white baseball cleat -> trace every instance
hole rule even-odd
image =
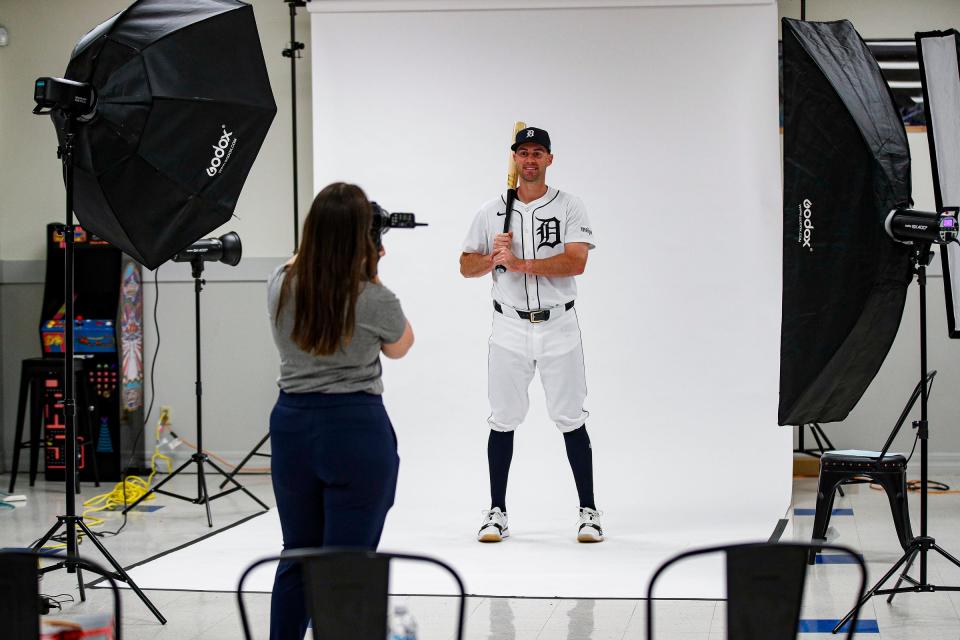
[[[582,543],[592,543],[604,541],[603,531],[601,526],[599,517],[601,513],[593,509],[581,507],[579,511],[579,518],[577,540]]]
[[[499,542],[508,537],[509,533],[507,521],[507,514],[501,511],[499,507],[484,512],[484,518],[477,537],[480,542]]]

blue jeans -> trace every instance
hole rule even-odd
[[[270,418],[272,461],[272,479],[283,536],[284,550],[308,547],[342,547],[375,550],[379,542],[386,515],[394,500],[399,462],[396,447],[396,436],[380,396],[363,393],[337,394],[288,394],[281,392]],[[299,562],[281,562],[276,573],[271,602],[271,640],[302,640],[309,624]]]

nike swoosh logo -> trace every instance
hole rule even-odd
[[[495,215],[500,216],[505,216],[506,212],[499,212]]]

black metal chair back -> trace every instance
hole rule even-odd
[[[40,640],[39,562],[46,556],[31,551],[11,550],[0,550],[0,619],[3,625],[3,637],[17,638],[19,640]],[[122,640],[121,605],[121,597],[117,584],[112,575],[107,569],[88,560],[77,557],[72,560],[80,568],[100,575],[108,581],[111,587],[114,604],[114,640]],[[64,556],[55,556],[55,560],[62,561]]]
[[[407,560],[427,563],[440,567],[452,577],[459,589],[456,639],[462,640],[465,626],[465,586],[458,573],[449,565],[439,560],[425,556],[356,550],[322,549],[299,549],[259,560],[248,566],[241,576],[237,589],[237,597],[244,637],[249,640],[253,637],[243,597],[243,585],[253,571],[263,565],[280,561],[299,562],[302,568],[307,608],[313,622],[314,634],[321,628],[325,637],[359,640],[383,640],[387,632],[389,575],[390,565],[393,560]]]
[[[700,556],[724,554],[726,565],[727,624],[726,637],[738,640],[783,640],[796,638],[799,627],[807,567],[807,558],[813,548],[832,550],[852,557],[860,570],[860,587],[853,602],[859,602],[866,588],[866,567],[862,558],[847,547],[824,545],[815,546],[804,543],[747,543],[710,547],[688,551],[670,558],[657,569],[649,583],[647,593],[647,640],[654,640],[654,587],[659,578],[671,567],[684,560]],[[856,613],[847,630],[848,640],[853,638],[858,618]]]
[[[27,553],[18,553],[3,551],[0,555],[0,619],[11,637],[27,640],[38,640],[40,636],[40,615],[37,558]]]

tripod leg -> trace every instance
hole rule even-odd
[[[932,548],[949,561],[956,566],[960,567],[960,560],[959,560],[938,545],[934,544]]]
[[[85,588],[83,579],[82,574],[82,570],[77,566],[76,571],[78,583],[78,589],[81,602],[85,602]]]
[[[819,452],[821,455],[825,453],[825,449],[822,441],[815,425],[812,425],[811,432],[817,445]]]
[[[835,450],[835,447],[830,440],[818,423],[814,423],[814,428],[820,435],[826,443],[829,450]]]
[[[270,437],[268,432],[257,444],[240,462],[227,476],[227,478],[218,486],[222,490],[232,478],[240,472],[240,471],[253,456],[257,454],[260,448],[264,446],[264,445]]]
[[[185,462],[163,480],[144,494],[122,511],[123,515],[127,513],[138,505],[150,495],[157,491],[190,464],[194,461],[192,458]]]
[[[915,549],[910,555],[909,559],[906,564],[903,571],[894,586],[894,589],[898,589],[906,577],[907,577],[918,552]],[[890,604],[897,593],[890,593],[887,599],[887,603]]]
[[[52,538],[60,527],[64,524],[62,520],[58,518],[58,520],[37,543],[33,546],[33,550],[38,551]]]
[[[161,624],[166,624],[166,619],[156,608],[152,603],[140,589],[123,568],[109,552],[82,520],[78,521],[78,527],[87,534],[88,538],[91,540],[107,561],[114,569],[116,573],[115,578],[127,583],[134,592],[154,615]]]
[[[841,629],[841,627],[853,618],[854,613],[861,609],[866,602],[872,597],[876,591],[880,589],[885,582],[896,573],[899,568],[913,555],[918,551],[912,548],[909,552],[901,556],[898,560],[887,572],[862,598],[838,623],[831,632],[836,633]]]
[[[248,490],[236,480],[228,474],[212,461],[208,459],[206,462],[211,465],[214,469],[227,478],[227,481],[231,482],[237,486],[242,491],[262,507],[265,511],[270,509],[267,505]]]
[[[208,523],[208,526],[212,528],[212,519],[209,495],[207,488],[203,465],[202,463],[198,465],[198,490],[199,496],[205,506]],[[206,458],[203,462],[209,462]]]

